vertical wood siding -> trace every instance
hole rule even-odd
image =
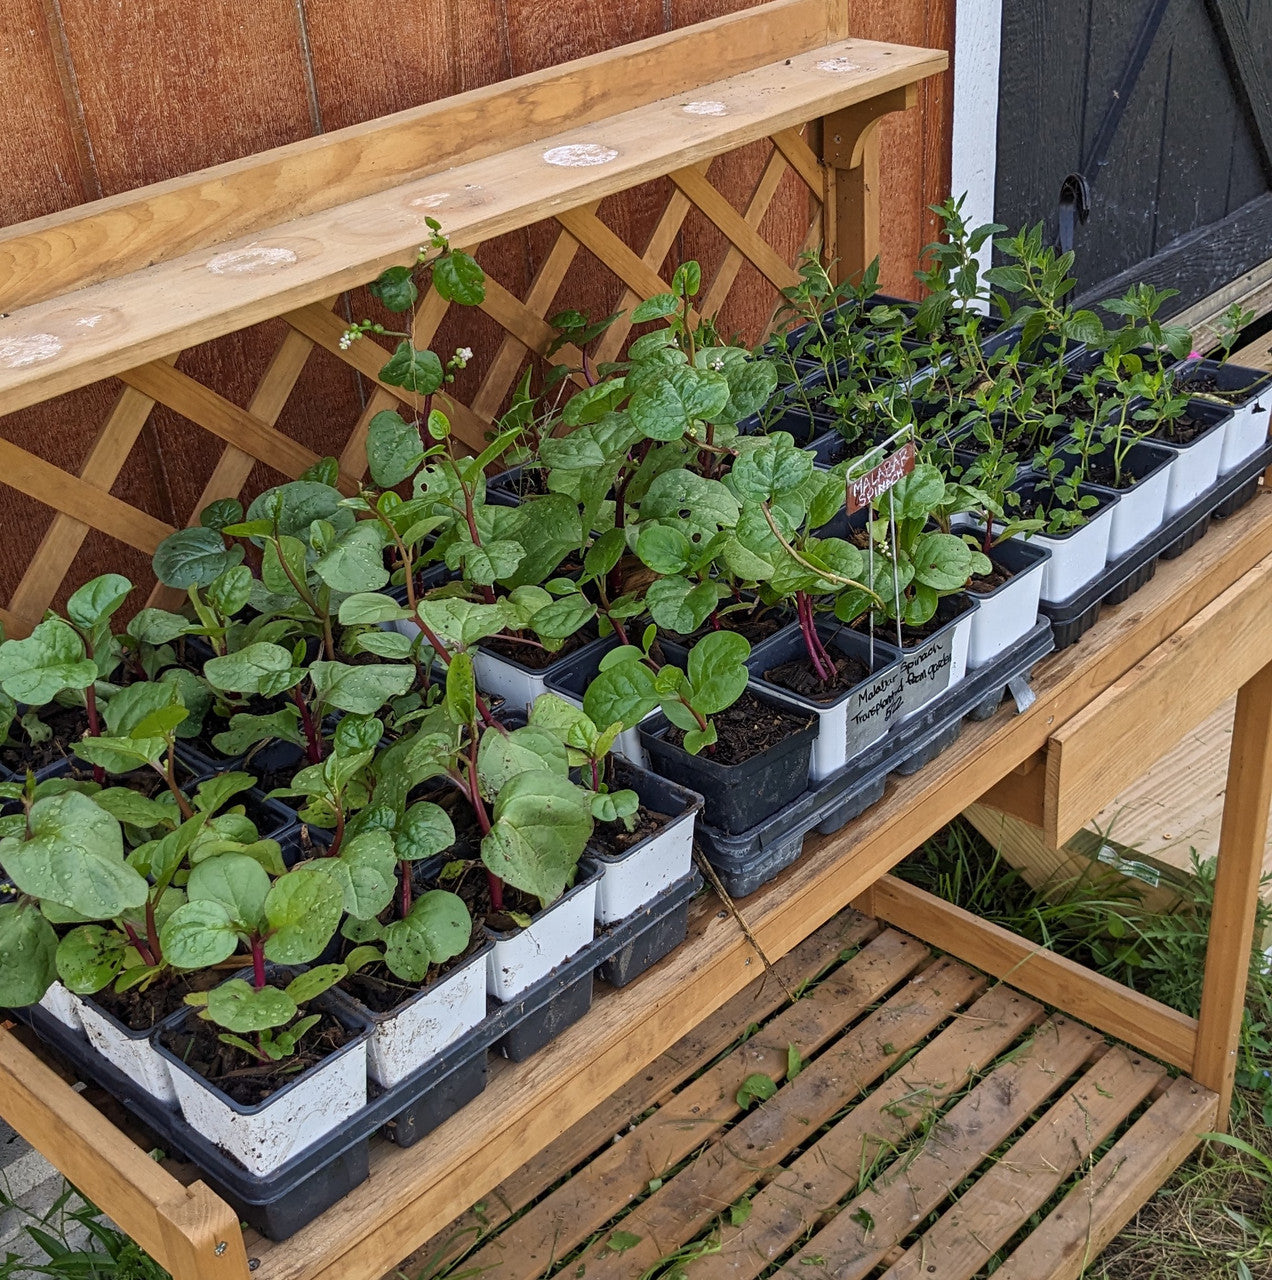
[[[749,6],[754,0],[427,0],[386,10],[339,0],[4,0],[0,37],[0,225],[6,225],[395,111]],[[950,74],[923,85],[920,109],[883,125],[884,279],[890,291],[913,295],[913,260],[934,231],[926,206],[947,194],[952,103]],[[220,453],[208,436],[165,408],[154,410],[114,490],[166,522],[185,522]],[[84,459],[122,386],[111,380],[0,420],[0,433],[53,460]],[[367,389],[341,362],[312,358],[279,424],[318,453],[343,436],[366,402]],[[848,0],[854,35],[945,48],[952,45],[954,0]],[[178,366],[243,405],[275,344],[232,334],[182,355]],[[0,598],[8,598],[52,519],[46,508],[0,486]],[[477,256],[504,286],[523,296],[555,236],[532,228],[481,246]],[[557,300],[602,316],[621,304],[622,288],[585,251],[578,252]],[[604,202],[599,215],[631,244],[643,247],[668,196],[665,187],[655,184]],[[772,304],[772,291],[747,264],[722,319],[722,330],[752,338]],[[763,165],[758,150],[719,159],[711,177],[743,208]],[[485,316],[469,313],[462,334],[449,324],[437,335],[437,346],[470,345],[479,365],[493,357],[503,334]],[[726,250],[720,235],[704,221],[689,219],[672,246],[669,260],[698,256],[709,270]],[[143,577],[144,562],[122,563],[119,547],[88,537],[70,585],[109,568]],[[764,230],[790,225],[791,251],[807,220],[806,200],[791,182],[779,191]],[[356,291],[337,304],[347,318],[367,314],[365,295]],[[248,483],[249,492],[277,480],[259,466]]]
[[[1171,0],[1122,116],[1106,162],[1093,179],[1091,220],[1077,231],[1079,289],[1084,291],[1127,271],[1182,289],[1175,306],[1185,305],[1272,255],[1272,216],[1250,218],[1250,203],[1267,197],[1269,181],[1255,145],[1252,124],[1225,57],[1210,11],[1214,0]],[[1057,229],[1057,201],[1062,181],[1088,157],[1152,0],[1004,0],[998,141],[997,220],[1013,227],[1042,220],[1053,237]],[[1260,52],[1267,84],[1266,54],[1272,47],[1272,4],[1265,0],[1222,0],[1227,9],[1242,12],[1253,48]],[[1183,237],[1201,236],[1186,254],[1171,251]],[[1253,224],[1262,224],[1267,235],[1251,234]],[[1218,224],[1235,217],[1232,229]]]

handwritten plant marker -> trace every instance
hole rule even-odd
[[[912,472],[915,464],[916,451],[912,439],[869,471],[858,477],[846,479],[846,504],[848,513],[852,514],[872,504],[875,500],[891,490],[902,478]]]

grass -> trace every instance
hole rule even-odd
[[[1194,898],[1176,913],[1147,912],[1124,879],[1096,864],[1081,877],[1032,889],[972,827],[958,820],[898,867],[898,874],[940,896],[1195,1017],[1198,1011],[1214,887],[1214,861],[1194,862]],[[1085,1280],[1272,1280],[1272,1076],[1272,974],[1265,957],[1252,955],[1230,1137],[1213,1137],[1154,1195],[1130,1224],[1084,1272]],[[1272,909],[1261,903],[1257,922],[1258,936],[1264,936]]]

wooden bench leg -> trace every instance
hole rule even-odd
[[[823,158],[827,167],[825,256],[837,261],[831,272],[834,280],[857,279],[879,253],[880,215],[880,165],[879,126],[884,116],[916,105],[918,86],[910,85],[883,94],[830,115],[823,120]]]
[[[1216,1129],[1225,1131],[1233,1091],[1258,896],[1272,794],[1272,662],[1240,688],[1237,699],[1220,838],[1217,873],[1199,1021],[1197,1051],[1192,1077],[1220,1096]]]

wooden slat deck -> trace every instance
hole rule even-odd
[[[781,961],[783,980],[800,984],[797,1002],[783,1002],[774,979],[760,979],[655,1062],[649,1071],[592,1113],[403,1262],[411,1276],[480,1275],[486,1280],[637,1280],[682,1265],[689,1280],[751,1280],[774,1275],[832,1280],[971,1280],[993,1268],[1015,1280],[1073,1278],[1192,1149],[1215,1119],[1216,1095],[1148,1058],[868,917],[847,910]],[[757,1073],[774,1082],[772,1098],[743,1107],[737,1093]]]

